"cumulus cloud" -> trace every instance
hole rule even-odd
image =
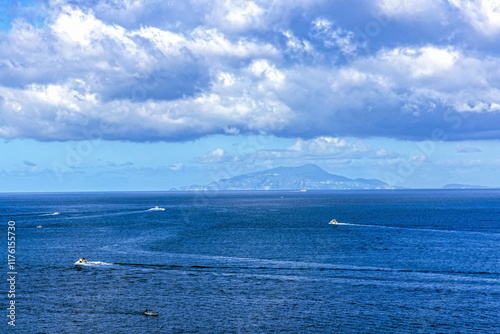
[[[487,35],[495,35],[500,33],[500,3],[496,0],[480,0],[476,1],[466,0],[448,0],[450,4],[456,7],[471,25],[479,31]]]
[[[306,140],[304,139],[298,139],[290,146],[284,149],[259,148],[252,149],[251,152],[244,152],[230,154],[223,149],[218,148],[209,153],[195,159],[193,162],[212,165],[217,167],[230,164],[232,169],[239,170],[245,170],[252,166],[255,168],[268,168],[283,165],[296,165],[298,161],[303,163],[308,162],[317,163],[321,164],[326,163],[334,165],[346,165],[351,164],[355,161],[362,161],[370,160],[376,163],[381,160],[388,161],[402,157],[397,153],[382,148],[378,148],[360,141],[354,141],[343,138],[322,136]]]
[[[384,149],[379,149],[360,141],[354,143],[343,138],[322,136],[307,140],[301,139],[297,139],[296,142],[287,150],[294,152],[300,152],[301,154],[313,157],[322,157],[332,159],[358,159],[369,158],[373,159],[386,158],[394,158],[398,157],[398,153],[390,152]]]
[[[317,134],[366,136],[371,135],[411,139],[429,139],[434,129],[443,128],[448,132],[448,139],[465,137],[476,134],[495,138],[499,133],[484,120],[499,120],[500,115],[497,111],[498,99],[496,85],[499,81],[497,66],[499,62],[497,58],[482,60],[449,46],[443,47],[426,46],[415,48],[404,47],[382,50],[372,56],[359,58],[348,65],[331,69],[302,68],[295,72],[287,73],[287,77],[292,79],[288,88],[303,96],[308,94],[311,103],[307,109],[300,99],[291,99],[293,110],[304,111],[304,115],[296,118],[302,122],[302,127],[294,127],[297,135]],[[316,116],[307,119],[306,114]]]
[[[234,158],[223,149],[219,148],[217,148],[211,152],[201,157],[194,160],[194,162],[207,164],[218,163],[224,163],[235,160],[234,159]]]
[[[265,9],[260,6],[254,1],[220,1],[219,0],[208,15],[208,21],[214,25],[218,25],[221,26],[227,30],[236,30],[236,31],[261,28],[265,23],[264,19]]]
[[[358,39],[356,29],[333,9],[334,4],[324,1],[219,1],[94,1],[49,1],[39,9],[44,13],[43,25],[27,17],[14,19],[11,30],[0,33],[0,138],[32,138],[43,141],[97,139],[147,141],[163,140],[182,141],[214,134],[266,134],[307,138],[349,136],[377,136],[417,140],[430,138],[436,128],[447,132],[441,139],[477,139],[500,138],[500,131],[495,126],[500,120],[500,57],[488,49],[471,52],[451,42],[398,46],[397,40]],[[410,20],[409,15],[436,11],[450,16],[450,6],[461,11],[470,22],[483,32],[495,33],[497,7],[487,0],[472,4],[468,1],[450,0],[450,4],[425,0],[403,3],[390,0],[365,3],[368,7],[401,20]],[[369,10],[362,15],[370,23]],[[448,34],[453,35],[457,29],[455,24]]]
[[[417,18],[420,15],[425,13],[426,14],[430,12],[438,13],[442,11],[443,1],[441,0],[414,0],[410,1],[390,0],[379,0],[377,3],[378,9],[384,14],[391,17]]]
[[[320,39],[325,47],[330,48],[338,49],[340,53],[346,56],[353,56],[361,45],[357,45],[355,41],[355,35],[352,31],[336,26],[334,23],[327,19],[322,18],[318,18],[312,22],[313,30],[313,36],[314,36]]]
[[[475,29],[480,33],[484,35],[491,36],[498,34],[500,31],[500,5],[497,0],[414,0],[410,1],[388,0],[377,0],[378,10],[389,17],[401,19],[408,19],[412,20],[421,19],[423,15],[434,17],[438,17],[447,24],[451,24],[452,16],[457,16],[457,12],[460,18],[467,24]],[[457,11],[451,11],[446,9],[450,7]]]
[[[347,140],[335,137],[327,137],[323,136],[308,140],[298,139],[289,149],[293,151],[301,152],[308,155],[312,155],[336,157],[343,157],[347,156],[351,157],[360,154],[365,155],[370,149],[370,147],[360,142],[354,144],[347,141]]]

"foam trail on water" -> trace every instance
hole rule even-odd
[[[337,223],[331,225],[334,226],[341,225],[348,226],[352,226],[369,227],[373,228],[394,229],[412,230],[428,232],[453,233],[466,234],[489,235],[498,235],[498,233],[490,232],[477,231],[459,230],[451,230],[431,228],[420,227],[400,226],[389,226],[385,225],[367,224],[345,223]]]

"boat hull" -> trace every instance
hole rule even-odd
[[[148,316],[158,316],[158,312],[154,312],[148,311],[147,312],[143,312],[143,315]]]

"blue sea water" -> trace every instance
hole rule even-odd
[[[378,333],[500,333],[500,190],[398,190],[394,191],[241,192],[203,193],[150,192],[38,194],[0,194],[1,229],[4,236],[2,258],[1,333]],[[16,221],[16,327],[8,326],[7,221]],[[81,256],[100,263],[84,266],[73,265]],[[160,312],[156,318],[141,315],[146,308]],[[166,211],[147,211],[157,205]],[[334,217],[341,225],[327,224]]]

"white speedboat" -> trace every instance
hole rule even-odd
[[[150,316],[158,316],[158,312],[151,311],[147,309],[143,312],[143,315]]]
[[[332,219],[328,224],[338,225],[339,223],[336,219]]]
[[[161,208],[161,207],[156,206],[153,208],[148,209],[148,211],[165,211],[165,208]]]
[[[88,264],[88,261],[84,258],[79,258],[79,259],[76,263],[75,261],[75,265],[84,265]]]
[[[89,261],[84,258],[81,258],[73,264],[76,266],[88,266],[92,267],[107,266],[113,265],[113,263],[109,263],[100,261]]]

